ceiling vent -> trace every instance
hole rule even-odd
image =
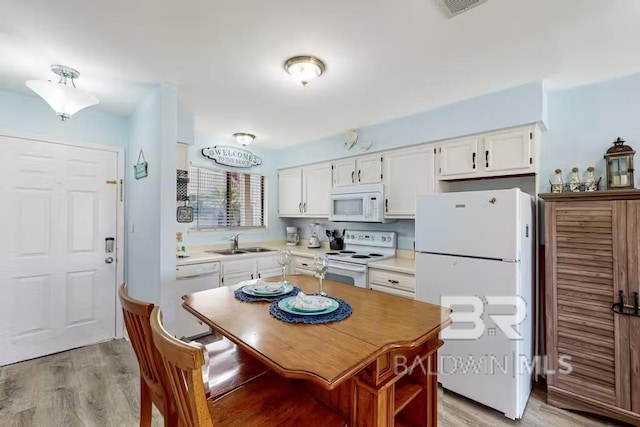
[[[465,12],[474,7],[486,2],[488,0],[436,0],[449,19],[455,16]]]

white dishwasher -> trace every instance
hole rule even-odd
[[[210,329],[182,307],[182,295],[188,294],[219,287],[220,283],[220,274],[221,266],[220,262],[207,262],[207,263],[179,266],[176,269],[177,300],[178,304],[176,315],[174,331],[174,335],[179,338],[187,337],[188,338],[200,336],[210,333]]]

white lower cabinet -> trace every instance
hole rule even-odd
[[[222,261],[222,272],[221,283],[225,286],[231,286],[243,281],[260,278],[264,278],[280,276],[282,271],[277,262],[278,258],[276,254],[272,256],[262,256],[254,258],[243,258],[238,260]]]
[[[278,277],[282,275],[282,267],[278,263],[278,256],[271,256],[267,257],[262,257],[257,259],[257,277],[260,278]]]
[[[282,276],[282,268],[280,267],[276,267],[278,268],[274,268],[262,270],[258,271],[258,273],[257,277],[259,278],[280,277]]]
[[[371,268],[370,266],[369,271],[369,288],[372,290],[413,299],[415,299],[415,275]]]
[[[245,259],[225,261],[222,262],[222,274],[221,281],[222,285],[227,286],[235,285],[242,281],[254,279],[256,274],[256,258],[248,258],[250,259]]]
[[[313,259],[311,258],[297,256],[292,259],[289,270],[289,274],[301,274],[306,275],[313,276],[315,273],[313,265]]]
[[[232,286],[237,284],[243,281],[251,280],[255,278],[255,273],[251,272],[249,273],[244,273],[226,274],[222,277],[221,281],[224,286]]]

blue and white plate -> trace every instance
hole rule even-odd
[[[284,284],[280,284],[279,288],[265,288],[265,284],[257,284],[247,285],[242,288],[242,292],[249,295],[254,296],[262,297],[269,296],[278,296],[287,294],[293,290],[293,286],[288,283]]]
[[[290,303],[297,297],[293,296],[282,299],[278,303],[278,308],[288,313],[293,314],[299,315],[310,316],[326,314],[336,311],[339,307],[339,303],[333,299],[329,298],[331,305],[327,308],[315,311],[307,311],[298,309],[291,307]]]

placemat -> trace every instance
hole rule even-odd
[[[300,290],[300,288],[296,286],[293,286],[293,289],[288,293],[282,295],[272,296],[255,296],[247,294],[243,292],[241,287],[235,290],[234,293],[235,298],[241,301],[246,302],[269,302],[278,301],[283,298],[291,296],[295,296]]]
[[[281,310],[278,306],[278,301],[272,303],[269,307],[270,314],[277,319],[289,323],[295,323],[316,324],[329,323],[344,320],[352,314],[352,309],[351,305],[342,299],[332,298],[339,303],[339,308],[333,312],[314,316],[292,314]]]

